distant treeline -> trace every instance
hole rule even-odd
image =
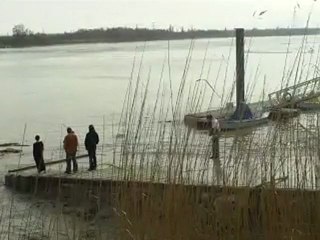
[[[191,30],[185,31],[182,29],[175,31],[172,27],[166,30],[162,29],[125,28],[95,29],[81,29],[75,32],[69,32],[56,34],[34,33],[27,29],[25,29],[23,25],[18,25],[13,28],[13,32],[12,36],[0,36],[0,48],[11,48],[37,46],[44,46],[60,44],[91,43],[131,42],[138,41],[170,40],[201,38],[222,38],[233,37],[236,32],[233,30]],[[256,29],[246,30],[245,35],[248,37],[253,36],[257,37],[270,36],[307,35],[311,35],[320,34],[320,28],[311,28],[307,29],[301,28],[290,29],[280,28],[275,29]]]

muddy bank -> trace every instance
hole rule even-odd
[[[12,154],[10,153],[17,154],[22,152],[22,147],[30,147],[30,145],[23,144],[12,142],[8,142],[10,143],[4,143],[0,144],[0,156],[2,156],[6,154]],[[21,149],[18,149],[19,148]]]
[[[0,144],[0,147],[28,147],[31,145],[27,145],[18,143],[2,143],[4,144]]]
[[[5,155],[3,154],[16,153],[20,153],[23,151],[20,149],[10,148],[6,148],[4,149],[0,149],[0,154]]]
[[[55,178],[54,180],[43,176],[38,176],[34,178],[19,176],[16,179],[12,174],[11,177],[7,177],[7,184],[11,183],[14,188],[10,191],[14,194],[22,192],[30,198],[34,210],[32,214],[38,209],[41,211],[46,211],[46,218],[43,225],[38,224],[42,228],[40,232],[32,233],[30,236],[39,239],[118,239],[120,228],[118,219],[112,203],[115,196],[111,194],[111,190],[101,191],[102,190],[99,186],[99,182],[92,184],[82,180],[71,181],[67,178],[61,179]],[[51,226],[57,225],[56,230]],[[25,237],[30,235],[28,230]]]

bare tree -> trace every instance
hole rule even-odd
[[[19,24],[15,25],[12,29],[12,35],[14,36],[18,36],[18,37],[30,35],[32,34],[32,31],[28,29],[22,24]]]

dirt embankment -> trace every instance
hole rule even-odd
[[[21,149],[17,149],[17,147],[27,147],[31,145],[25,145],[17,143],[2,143],[4,144],[0,144],[0,155],[12,153],[21,153],[22,151]]]

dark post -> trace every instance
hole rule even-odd
[[[238,110],[242,111],[242,110],[238,108],[242,105],[240,103],[244,101],[245,91],[244,74],[245,76],[244,69],[244,29],[242,28],[237,28],[236,31],[236,70],[237,74],[236,81],[236,106]]]

